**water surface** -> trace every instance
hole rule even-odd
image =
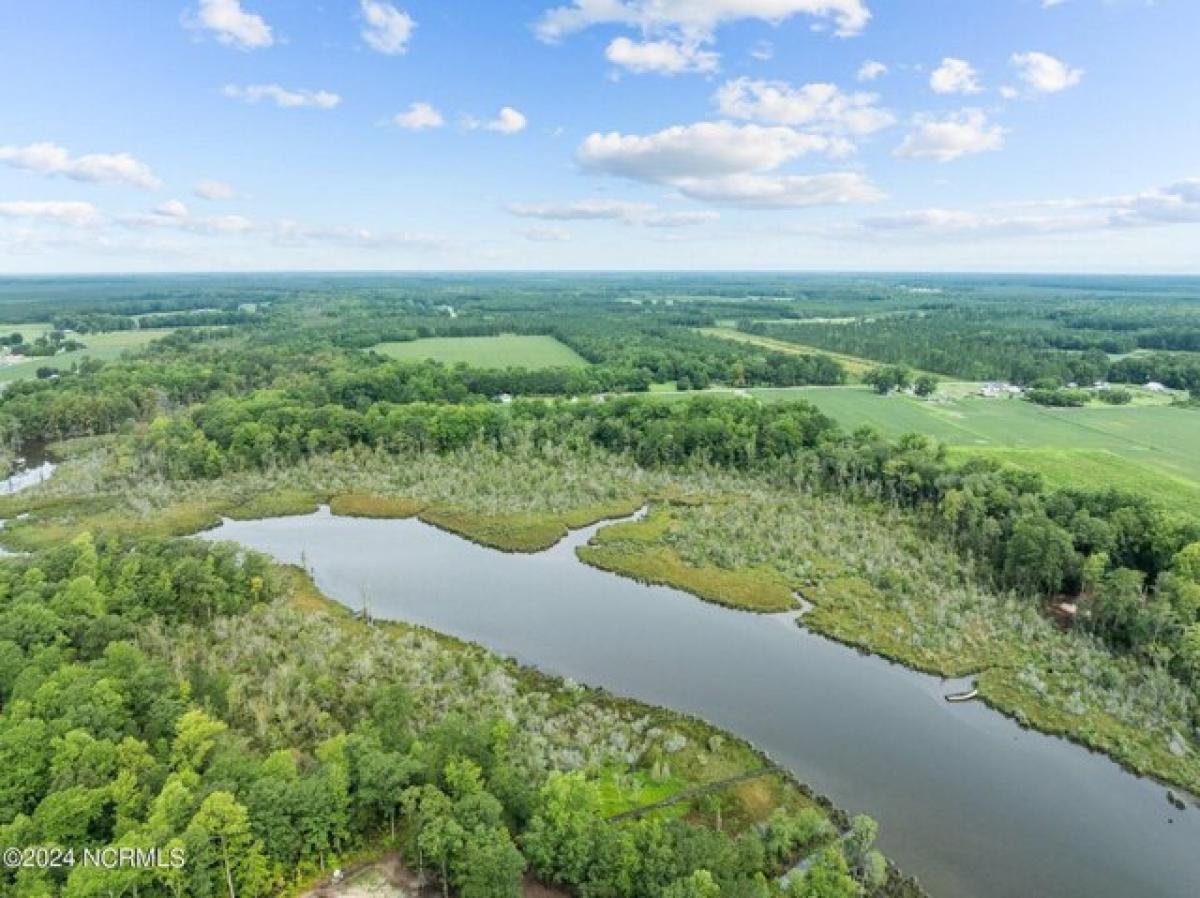
[[[650,587],[588,567],[573,553],[596,529],[578,530],[556,547],[538,555],[510,555],[483,548],[417,521],[337,518],[324,509],[313,515],[223,524],[204,538],[230,539],[310,569],[323,592],[357,610],[366,601],[375,616],[421,624],[478,643],[549,672],[696,715],[747,738],[847,811],[869,813],[881,822],[880,846],[938,898],[1193,898],[1200,895],[1200,809],[1175,810],[1159,784],[1132,776],[1107,759],[1065,741],[1028,731],[977,703],[950,705],[943,698],[950,685],[837,644],[798,628],[792,615],[757,615],[721,608],[670,588]]]

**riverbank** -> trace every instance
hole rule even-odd
[[[938,894],[1001,898],[1013,894],[1052,894],[1061,898],[1123,898],[1131,893],[1174,898],[1181,882],[1200,874],[1194,851],[1200,817],[1167,804],[1164,790],[1062,740],[1027,731],[978,703],[951,706],[943,698],[950,686],[794,626],[795,614],[745,614],[667,588],[648,586],[581,564],[574,553],[598,528],[578,531],[544,554],[511,554],[494,552],[416,521],[338,518],[324,511],[303,517],[227,523],[204,538],[229,540],[316,570],[322,590],[353,608],[367,607],[374,618],[418,622],[555,674],[655,705],[686,711],[745,738],[844,807],[866,810],[881,821],[880,846]],[[632,782],[645,805],[678,791],[669,781]]]
[[[789,610],[798,589],[815,605],[803,623],[816,633],[945,678],[978,674],[981,699],[1020,722],[1106,753],[1128,769],[1200,794],[1200,749],[1193,733],[1196,698],[1165,674],[1113,656],[1084,636],[1060,632],[1026,602],[985,592],[971,582],[956,554],[919,536],[904,516],[803,493],[783,483],[709,472],[675,475],[647,472],[605,455],[480,453],[402,461],[372,453],[344,454],[268,475],[232,475],[218,481],[180,483],[115,476],[113,459],[92,454],[65,463],[52,485],[0,501],[0,519],[29,513],[0,534],[5,546],[26,551],[65,542],[82,530],[177,537],[216,526],[223,517],[242,519],[309,513],[321,504],[368,517],[415,516],[479,544],[510,551],[539,551],[582,523],[629,513],[650,496],[653,510],[643,522],[611,525],[579,553],[582,559],[611,572],[688,591],[710,602],[757,611]],[[474,513],[460,511],[473,500],[480,506]]]
[[[679,820],[732,835],[768,827],[782,815],[810,819],[813,836],[799,845],[771,875],[779,875],[834,843],[850,825],[850,816],[781,767],[749,742],[694,716],[569,681],[495,654],[482,647],[432,629],[397,620],[365,619],[363,615],[321,592],[308,572],[290,564],[276,568],[285,585],[287,608],[324,627],[326,650],[341,655],[340,645],[382,644],[397,653],[411,653],[415,644],[424,645],[427,665],[430,644],[460,666],[501,669],[521,695],[533,697],[547,731],[570,733],[566,757],[578,751],[600,787],[604,813],[612,825],[654,816],[662,821]],[[884,882],[872,895],[920,898],[927,893],[889,861]],[[555,898],[566,894],[527,878],[524,893],[527,898]],[[343,889],[306,890],[305,895],[343,895]],[[650,751],[627,751],[648,738],[652,744]],[[415,881],[398,874],[390,877],[394,884]],[[245,624],[258,633],[255,620]]]
[[[976,676],[981,701],[1022,724],[1108,755],[1130,771],[1180,786],[1200,796],[1200,752],[1189,717],[1195,707],[1184,689],[1161,672],[1148,671],[1129,660],[1116,658],[1086,637],[1061,633],[1026,602],[987,595],[959,576],[932,578],[927,571],[950,571],[957,562],[916,541],[908,523],[896,518],[889,538],[866,527],[863,510],[838,502],[833,516],[846,518],[830,528],[817,501],[752,492],[743,494],[741,506],[722,500],[656,507],[646,521],[607,527],[577,553],[583,561],[634,579],[672,586],[711,602],[752,611],[782,610],[783,596],[801,592],[813,605],[801,624],[819,634],[914,669],[946,678]],[[857,551],[832,543],[845,530],[859,534]],[[1162,715],[1162,700],[1174,713]]]

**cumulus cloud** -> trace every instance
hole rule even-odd
[[[470,130],[482,129],[508,135],[519,133],[527,127],[528,121],[525,115],[511,106],[505,106],[500,110],[495,118],[487,121],[480,121],[469,116],[463,118],[463,126]]]
[[[863,174],[856,172],[836,172],[814,175],[767,175],[744,173],[708,179],[698,179],[679,184],[681,191],[694,199],[745,208],[766,209],[802,208],[874,202],[884,198],[884,193]]]
[[[943,163],[953,161],[964,156],[998,150],[1003,147],[1006,130],[999,126],[990,124],[985,113],[978,109],[966,109],[943,117],[919,116],[913,129],[894,152],[897,158],[926,159]]]
[[[212,201],[218,201],[231,200],[237,198],[238,194],[233,186],[225,182],[217,180],[201,180],[194,185],[193,193],[200,198]]]
[[[570,4],[549,9],[536,23],[536,32],[542,40],[551,42],[596,25],[623,25],[648,34],[677,34],[696,40],[710,39],[719,26],[739,20],[754,19],[777,24],[798,15],[807,15],[832,22],[839,35],[846,36],[859,33],[867,24],[871,16],[864,0],[574,0]]]
[[[983,91],[978,79],[978,73],[972,65],[965,60],[951,57],[945,57],[938,68],[933,71],[930,77],[930,86],[933,91],[940,94],[976,94]]]
[[[889,126],[895,122],[895,117],[888,111],[878,106],[878,95],[869,93],[846,93],[832,83],[814,83],[793,87],[783,82],[756,80],[743,77],[726,83],[716,92],[715,99],[720,112],[729,117],[766,123],[805,127],[815,130],[861,136]]]
[[[1200,224],[1200,178],[1193,178],[1135,194],[1083,199],[1070,199],[1010,204],[981,211],[944,209],[925,209],[865,219],[859,225],[861,233],[886,233],[890,235],[909,235],[919,239],[973,239],[1033,236],[1193,224]]]
[[[210,216],[193,216],[188,206],[178,199],[172,199],[159,205],[147,213],[123,216],[118,219],[119,224],[130,229],[170,229],[205,235],[236,234],[249,232],[255,228],[254,223],[244,217],[236,215]]]
[[[654,73],[671,76],[686,73],[699,73],[716,71],[720,58],[717,53],[702,49],[700,44],[676,42],[670,39],[638,41],[622,36],[613,40],[606,49],[606,58],[612,63],[637,74]]]
[[[199,0],[198,6],[193,14],[185,17],[185,24],[196,30],[209,32],[222,44],[244,50],[271,47],[275,41],[271,26],[259,15],[246,11],[239,0]]]
[[[553,221],[615,221],[654,228],[680,228],[701,225],[718,219],[720,214],[710,210],[663,211],[653,204],[605,199],[587,199],[566,203],[511,203],[507,208],[510,213],[522,217]]]
[[[0,217],[21,219],[80,227],[91,227],[100,223],[104,218],[97,208],[90,203],[77,201],[1,201],[0,206]]]
[[[416,131],[435,129],[443,127],[445,123],[444,118],[440,111],[427,102],[413,102],[406,112],[395,115],[392,120],[393,125],[409,130]]]
[[[873,60],[867,60],[861,65],[856,74],[856,77],[859,82],[871,82],[887,74],[889,70],[886,64]]]
[[[784,126],[738,125],[728,122],[703,122],[665,129],[650,135],[626,135],[618,132],[590,134],[577,150],[577,157],[583,169],[642,182],[672,186],[685,196],[709,202],[766,208],[795,207],[877,199],[881,193],[863,176],[856,173],[837,173],[811,176],[775,174],[779,167],[809,154],[843,155],[851,146],[841,137],[803,132]]]
[[[0,162],[18,169],[48,175],[60,175],[78,181],[101,183],[121,183],[152,190],[162,186],[146,164],[127,153],[91,154],[74,157],[64,148],[48,141],[21,146],[9,145],[0,146]]]
[[[416,22],[407,12],[397,9],[394,5],[378,0],[361,0],[361,12],[365,23],[361,33],[363,39],[369,47],[380,53],[391,55],[400,55],[406,52],[412,33],[416,26]]]
[[[222,92],[227,97],[252,104],[268,101],[281,108],[307,108],[330,109],[337,107],[341,102],[341,98],[338,94],[323,90],[294,90],[286,89],[277,84],[260,84],[241,86],[229,84],[225,86]]]
[[[802,132],[783,126],[738,125],[727,122],[700,122],[694,124],[671,127],[650,135],[623,134],[619,132],[595,133],[588,136],[578,150],[578,160],[588,170],[654,183],[674,183],[680,179],[714,177],[752,171],[770,170],[808,154],[823,152],[837,154],[844,145],[835,138]]]
[[[1082,69],[1072,67],[1057,58],[1041,52],[1031,51],[1024,53],[1015,53],[1011,58],[1012,65],[1016,68],[1018,77],[1035,93],[1056,93],[1077,85],[1081,82],[1084,73]]]

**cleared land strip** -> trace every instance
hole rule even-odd
[[[782,768],[775,765],[771,765],[759,769],[680,791],[662,800],[625,811],[607,818],[610,822],[636,818],[684,801],[688,801],[742,782],[781,772]]]
[[[698,329],[701,333],[727,340],[754,345],[765,349],[792,354],[809,356],[816,355],[825,355],[841,363],[855,380],[859,380],[868,371],[882,364],[868,359],[826,350],[816,347],[748,333],[727,327],[707,327]],[[916,374],[930,373],[940,377],[935,372],[926,372],[920,369],[913,369]]]

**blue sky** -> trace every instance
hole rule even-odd
[[[1192,0],[447,0],[60,0],[34,4],[0,3],[0,272],[348,269],[784,269],[1200,272],[1200,4]]]

